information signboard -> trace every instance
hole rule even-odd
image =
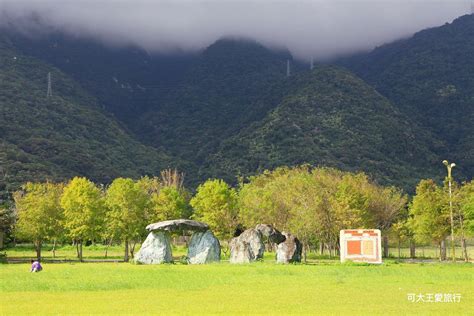
[[[378,263],[382,263],[381,246],[381,232],[377,229],[349,229],[349,230],[340,230],[340,258],[342,263],[348,260],[356,262]]]

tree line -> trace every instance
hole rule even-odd
[[[363,173],[352,173],[329,168],[314,168],[306,165],[292,168],[284,167],[239,180],[239,184],[235,188],[220,179],[210,179],[198,186],[194,194],[183,186],[183,175],[175,170],[164,170],[159,177],[143,177],[139,179],[117,178],[109,186],[98,185],[84,177],[76,177],[65,183],[27,183],[13,195],[13,232],[18,239],[34,242],[37,256],[41,257],[42,243],[70,242],[76,245],[78,259],[82,260],[82,248],[84,243],[92,241],[108,244],[119,241],[125,245],[124,258],[127,262],[134,255],[135,247],[147,236],[146,225],[158,221],[181,218],[190,218],[205,222],[221,240],[226,241],[233,237],[237,231],[263,223],[271,224],[278,229],[292,232],[302,241],[305,259],[308,251],[317,251],[334,255],[339,251],[339,230],[351,228],[379,228],[383,236],[384,255],[388,257],[388,237],[396,238],[399,244],[406,241],[410,243],[413,257],[416,242],[432,242],[440,246],[440,259],[446,259],[446,240],[450,233],[449,203],[445,185],[440,186],[430,179],[420,181],[412,200],[398,188],[381,186],[372,181]],[[463,247],[463,255],[467,259],[466,238],[474,235],[474,186],[472,181],[461,185],[455,183],[453,187],[453,200],[456,234],[460,237]]]

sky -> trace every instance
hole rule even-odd
[[[420,30],[430,27],[439,26],[471,11],[471,0],[264,0],[0,0],[0,25],[12,25],[26,32],[35,33],[42,31],[61,31],[79,37],[92,37],[109,44],[120,45],[137,45],[150,52],[169,52],[174,50],[195,51],[205,48],[220,38],[229,37],[250,38],[272,48],[287,48],[297,58],[307,60],[313,57],[320,60],[358,51],[368,50],[400,38],[407,37]]]

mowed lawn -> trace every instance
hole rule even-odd
[[[245,265],[232,265],[226,262],[206,265],[137,265],[126,263],[99,263],[45,264],[43,273],[29,273],[29,264],[0,264],[0,313],[4,315],[51,314],[187,314],[191,315],[216,314],[278,314],[282,315],[293,314],[323,315],[332,314],[363,315],[375,314],[448,315],[473,315],[474,271],[472,264],[405,264],[387,263],[377,266],[332,263],[316,265],[278,265],[271,262],[261,262]],[[460,303],[412,303],[406,298],[409,293],[421,294],[436,293],[458,293],[462,295]]]

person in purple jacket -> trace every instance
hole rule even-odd
[[[42,269],[42,267],[39,261],[40,260],[31,260],[31,264],[32,263],[30,272],[40,272]]]

